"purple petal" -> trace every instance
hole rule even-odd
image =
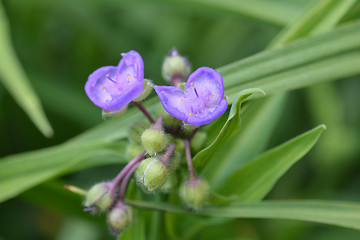
[[[182,103],[184,99],[185,93],[182,89],[176,87],[168,86],[154,86],[154,88],[164,108],[168,113],[177,118],[181,120],[186,121],[187,120],[187,116],[184,112],[183,105]]]
[[[144,64],[142,59],[139,53],[133,50],[132,50],[127,53],[122,53],[121,56],[124,57],[120,60],[117,71],[117,81],[123,82],[132,81],[137,81],[142,83],[142,82],[144,78]]]
[[[228,104],[226,100],[224,98],[219,104],[213,108],[208,108],[204,109],[201,113],[193,114],[194,115],[188,117],[187,122],[188,123],[194,125],[201,125],[206,124],[212,121],[223,114],[226,110],[228,106]]]
[[[196,89],[198,95],[203,98],[209,98],[210,96],[211,101],[215,101],[219,102],[223,99],[224,93],[223,79],[220,73],[213,69],[208,67],[201,67],[194,72],[190,75],[185,88],[192,88]]]
[[[90,75],[85,86],[86,93],[90,99],[94,104],[107,111],[117,111],[122,109],[133,100],[139,96],[143,88],[143,74],[144,69],[143,62],[140,55],[136,51],[132,51],[122,54],[124,56],[119,63],[118,67],[108,66],[100,68]]]

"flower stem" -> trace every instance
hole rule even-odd
[[[195,135],[197,132],[199,128],[195,128],[188,137],[188,140],[191,141],[191,140]]]
[[[115,197],[116,193],[116,188],[120,182],[133,167],[135,165],[137,165],[140,160],[142,160],[145,155],[145,152],[143,152],[130,161],[121,171],[113,180],[111,183],[111,186],[110,191],[113,197]]]
[[[119,201],[123,202],[126,190],[127,185],[132,174],[137,168],[139,164],[140,163],[136,163],[136,164],[132,166],[126,174],[122,181],[120,187],[119,198],[118,202]]]
[[[172,155],[176,145],[175,143],[171,143],[169,147],[165,153],[159,160],[166,166],[167,166],[168,161],[171,156]]]
[[[140,102],[133,102],[134,105],[145,115],[152,124],[155,123],[155,122],[151,115],[150,114]]]
[[[188,169],[189,173],[189,177],[190,181],[195,180],[197,177],[194,170],[192,160],[191,154],[189,141],[188,139],[184,139],[185,146],[185,150],[187,162]]]

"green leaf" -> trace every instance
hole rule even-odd
[[[360,203],[328,201],[314,201],[267,201],[256,203],[239,203],[222,206],[205,206],[199,212],[194,212],[184,209],[182,206],[168,203],[160,203],[133,201],[127,202],[132,206],[146,209],[163,211],[182,214],[187,213],[204,215],[216,217],[245,218],[285,219],[292,220],[297,220],[334,225],[349,228],[358,229],[360,230]]]
[[[240,126],[240,116],[239,114],[241,103],[253,94],[256,93],[260,93],[265,94],[265,92],[260,89],[247,89],[240,92],[237,97],[233,104],[232,104],[228,119],[216,138],[213,143],[195,155],[194,160],[193,158],[194,167],[198,169],[204,166],[214,155],[234,134],[238,130]]]
[[[360,37],[360,23],[359,21],[334,30],[322,35],[305,39],[288,45],[282,48],[273,50],[268,50],[248,58],[222,67],[218,69],[224,79],[224,85],[227,90],[232,90],[233,86],[239,88],[247,83],[250,84],[255,81],[260,81],[264,79],[268,79],[274,75],[284,74],[289,71],[298,69],[309,64],[313,64],[335,58],[360,49],[360,44],[358,40]],[[316,83],[318,79],[310,79],[304,87]],[[287,86],[291,87],[292,82],[288,82]],[[265,83],[272,84],[269,80]],[[342,70],[338,66],[336,70]],[[281,85],[273,86],[273,88],[278,87]],[[329,77],[330,80],[334,78]]]
[[[267,194],[282,175],[294,164],[300,159],[314,146],[321,134],[325,128],[324,124],[313,129],[278,146],[264,153],[247,164],[242,168],[232,174],[218,187],[219,193],[226,196],[237,195],[238,199],[242,201],[257,201],[262,199]]]
[[[282,4],[275,1],[253,0],[244,0],[240,1],[234,0],[197,0],[191,2],[196,2],[205,6],[210,6],[215,7],[218,9],[222,9],[239,14],[251,17],[260,20],[278,25],[284,25],[288,23],[296,16],[300,13],[301,6],[292,6],[289,4]],[[186,2],[185,0],[181,2]]]
[[[42,182],[61,174],[71,171],[82,169],[88,167],[124,161],[124,154],[125,143],[116,144],[112,144],[101,142],[88,142],[83,144],[62,145],[43,150],[35,151],[29,153],[19,154],[0,159],[0,202],[15,196],[24,191]]]
[[[221,149],[200,172],[203,177],[208,180],[213,190],[216,191],[219,184],[223,181],[232,173],[241,167],[264,150],[271,135],[281,115],[285,102],[285,94],[280,94],[282,95],[273,96],[269,98],[261,99],[250,103],[248,107],[241,117],[241,130],[234,134],[234,136],[230,139],[226,145],[226,148]]]
[[[288,25],[277,37],[273,39],[272,43],[270,44],[270,48],[275,48],[303,37],[307,36],[316,35],[320,33],[323,33],[334,27],[356,2],[356,0],[344,0],[340,1],[336,0],[323,0],[318,3],[312,8],[306,14],[301,16],[293,23]]]
[[[44,113],[39,99],[33,89],[18,59],[11,43],[9,29],[9,27],[2,4],[0,2],[0,59],[2,59],[0,66],[0,80],[4,85],[13,97],[14,99],[27,114],[40,131],[47,137],[51,137],[53,134],[53,130]]]

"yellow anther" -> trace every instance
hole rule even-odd
[[[189,115],[192,116],[194,114],[190,113]]]
[[[180,102],[183,102],[183,98],[180,98]]]
[[[213,95],[215,94],[211,93],[212,98],[215,96]]]
[[[109,74],[106,74],[106,77],[109,77]]]
[[[131,79],[130,76],[126,79],[129,81]]]
[[[99,89],[103,90],[106,88],[102,87]]]
[[[110,81],[110,79],[108,78],[105,79],[108,81]]]
[[[193,82],[192,83],[191,81],[190,86],[193,86]]]

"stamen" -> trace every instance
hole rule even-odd
[[[212,92],[211,95],[212,99],[214,96],[214,94]]]
[[[189,115],[192,116],[194,114],[190,113]]]
[[[131,79],[129,75],[127,78],[128,81]]]
[[[183,102],[183,98],[180,98],[180,102]]]
[[[192,83],[191,81],[190,86],[193,86],[193,82]]]
[[[106,88],[102,87],[99,89],[103,90]]]
[[[194,90],[194,91],[197,97],[199,97],[197,91],[195,87]]]
[[[114,81],[107,73],[106,78],[107,76],[106,81],[111,81],[115,83],[116,83],[115,79]]]

